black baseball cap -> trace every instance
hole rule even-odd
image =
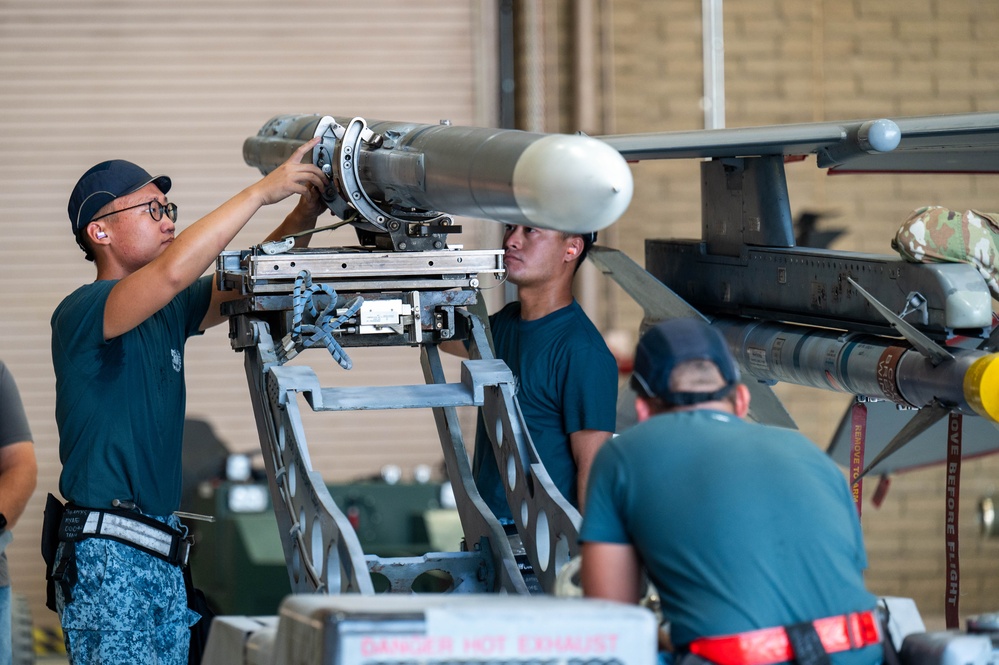
[[[164,175],[152,176],[146,171],[134,163],[124,160],[109,160],[95,165],[82,175],[76,184],[69,199],[68,212],[74,235],[78,237],[80,232],[87,226],[99,210],[115,199],[134,192],[151,183],[155,183],[162,193],[166,194],[171,187],[171,179]]]
[[[719,399],[725,396],[740,379],[739,369],[721,333],[702,320],[695,318],[681,318],[662,321],[645,333],[637,345],[631,382],[632,388],[640,395],[646,397],[656,397],[674,406],[685,406]],[[670,379],[673,369],[678,365],[689,360],[709,360],[716,365],[726,383],[724,387],[711,393],[691,392],[673,392],[670,388]]]

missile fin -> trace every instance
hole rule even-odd
[[[659,321],[672,318],[694,317],[709,321],[704,315],[661,282],[643,269],[629,257],[619,250],[594,245],[588,256],[601,271],[625,290],[643,309],[645,316],[645,324],[651,325]],[[744,382],[750,392],[750,416],[754,421],[797,430],[795,422],[768,384],[751,379]]]
[[[695,308],[619,250],[598,245],[591,248],[588,256],[600,271],[613,280],[627,292],[643,309],[646,321],[651,324],[670,318],[695,317],[707,321],[708,319]]]
[[[944,417],[950,413],[950,409],[935,401],[930,405],[922,408],[916,414],[895,436],[891,441],[860,474],[855,482],[860,480],[883,460],[903,447]]]
[[[862,287],[851,277],[847,277],[847,281],[909,342],[936,366],[947,360],[953,360],[953,355],[893,312]]]
[[[788,429],[798,429],[794,421],[770,386],[766,383],[756,380],[743,380],[750,393],[750,405],[749,416],[754,422],[781,427]]]

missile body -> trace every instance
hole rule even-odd
[[[901,340],[882,337],[778,323],[721,318],[712,322],[721,331],[747,376],[743,380],[780,381],[891,401],[904,406],[921,408],[935,401],[969,415],[979,415],[999,423],[999,354],[979,350],[949,349],[954,358],[934,366],[931,360]]]
[[[630,169],[621,154],[603,142],[586,136],[530,133],[514,130],[362,120],[304,115],[281,115],[270,120],[257,135],[244,141],[244,161],[266,174],[282,163],[297,146],[317,135],[324,137],[314,154],[314,161],[332,174],[344,200],[378,230],[393,219],[414,221],[414,215],[442,213],[584,234],[608,227],[627,209],[634,188]]]

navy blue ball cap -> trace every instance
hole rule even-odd
[[[164,175],[152,176],[146,171],[134,163],[124,160],[110,160],[98,164],[89,169],[77,182],[69,199],[68,212],[74,235],[78,235],[90,222],[100,209],[115,199],[134,192],[153,182],[165,195],[171,187],[171,179]]]
[[[722,334],[706,322],[696,318],[681,318],[662,321],[645,333],[640,340],[636,349],[632,386],[638,394],[647,397],[656,397],[671,405],[681,406],[719,399],[727,394],[740,378],[738,366]],[[670,378],[675,366],[690,360],[708,360],[716,365],[726,383],[725,387],[710,393],[688,392],[673,392],[670,387]]]

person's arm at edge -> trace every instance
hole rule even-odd
[[[7,529],[11,529],[22,515],[27,503],[36,487],[37,479],[37,464],[32,441],[20,441],[0,448],[0,509],[7,521]]]
[[[636,604],[642,599],[642,568],[636,551],[633,545],[602,542],[583,542],[581,546],[581,579],[584,596],[632,604]]]
[[[323,188],[324,177],[321,171],[311,163],[302,163],[303,156],[316,144],[314,139],[299,147],[286,162],[263,178],[239,193],[177,235],[164,252],[146,265],[120,280],[112,289],[108,297],[104,314],[104,338],[111,339],[133,329],[167,304],[171,299],[201,276],[232,239],[261,207],[277,202],[293,194],[305,194],[310,186]]]
[[[589,476],[593,461],[601,446],[612,436],[611,432],[596,430],[580,430],[569,435],[571,452],[577,468],[577,495],[579,502],[579,508],[581,515],[584,511],[586,494]]]

